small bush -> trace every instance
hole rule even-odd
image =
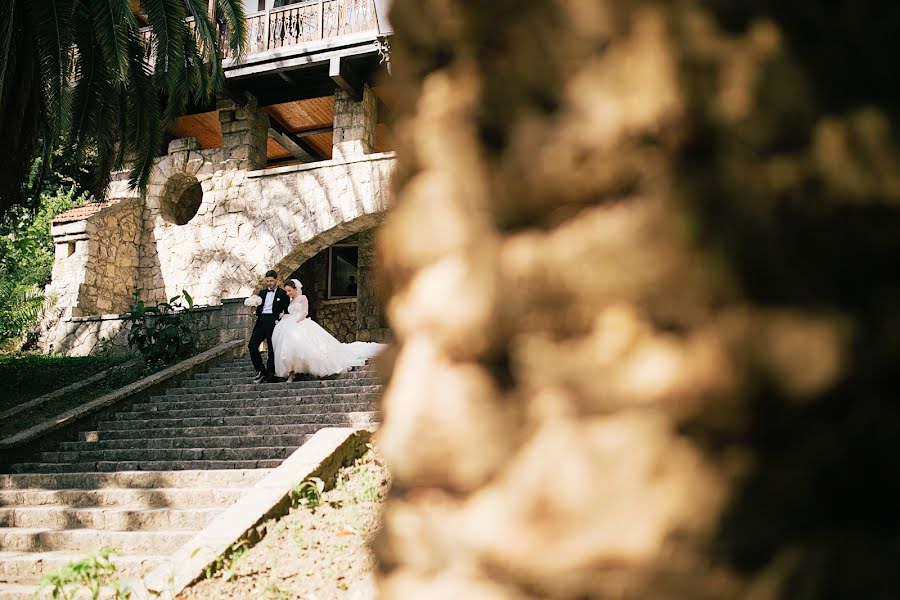
[[[134,293],[135,301],[125,316],[130,325],[128,340],[129,347],[142,355],[146,363],[170,362],[187,357],[196,352],[199,346],[199,337],[196,331],[193,298],[184,290],[181,295],[172,297],[166,302],[161,302],[155,305],[148,305],[138,298],[139,292]]]
[[[93,600],[100,598],[101,586],[108,583],[112,583],[114,598],[124,600],[131,598],[132,594],[129,588],[120,582],[111,582],[111,577],[116,573],[116,568],[110,559],[118,553],[108,549],[104,549],[78,561],[67,564],[58,570],[45,576],[39,593],[49,589],[51,597],[55,599],[84,598],[83,594],[79,596],[80,591],[87,590]]]
[[[291,495],[294,506],[303,506],[313,508],[317,506],[321,503],[325,485],[323,480],[317,477],[313,477],[295,486],[291,491]]]

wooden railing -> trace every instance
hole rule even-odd
[[[308,0],[303,2],[247,15],[247,55],[279,48],[294,46],[350,34],[378,30],[374,0]],[[152,64],[153,52],[151,29],[146,28],[141,31],[143,41],[148,48],[148,59]],[[228,58],[228,39],[223,35],[221,46]],[[194,23],[192,17],[188,22],[193,31]]]
[[[256,53],[272,49],[298,45],[348,34],[368,31],[377,29],[377,24],[374,0],[308,0],[304,2],[248,15],[248,53]]]

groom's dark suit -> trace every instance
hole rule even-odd
[[[262,372],[269,377],[275,376],[275,369],[274,350],[272,342],[272,335],[276,322],[287,310],[289,303],[289,298],[283,289],[276,287],[272,292],[266,287],[257,294],[264,301],[256,310],[257,319],[249,343],[249,353],[256,373]],[[267,340],[268,354],[265,369],[259,348],[263,340]],[[267,297],[270,294],[275,294],[271,304],[271,312],[264,312],[267,305]]]

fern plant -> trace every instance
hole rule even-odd
[[[23,284],[15,281],[0,281],[0,343],[20,340],[31,327],[40,317],[44,307],[45,297],[44,292],[35,286]]]

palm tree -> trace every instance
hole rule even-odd
[[[76,161],[90,147],[97,155],[95,191],[103,190],[111,170],[132,162],[131,184],[145,186],[155,157],[160,153],[166,131],[191,102],[205,103],[223,87],[222,59],[224,51],[204,0],[7,0],[0,8],[0,144],[9,158],[0,164],[0,216],[11,205],[24,202],[22,188],[38,139],[45,157],[54,145],[62,145]],[[239,57],[246,37],[242,0],[213,0],[230,54]]]

